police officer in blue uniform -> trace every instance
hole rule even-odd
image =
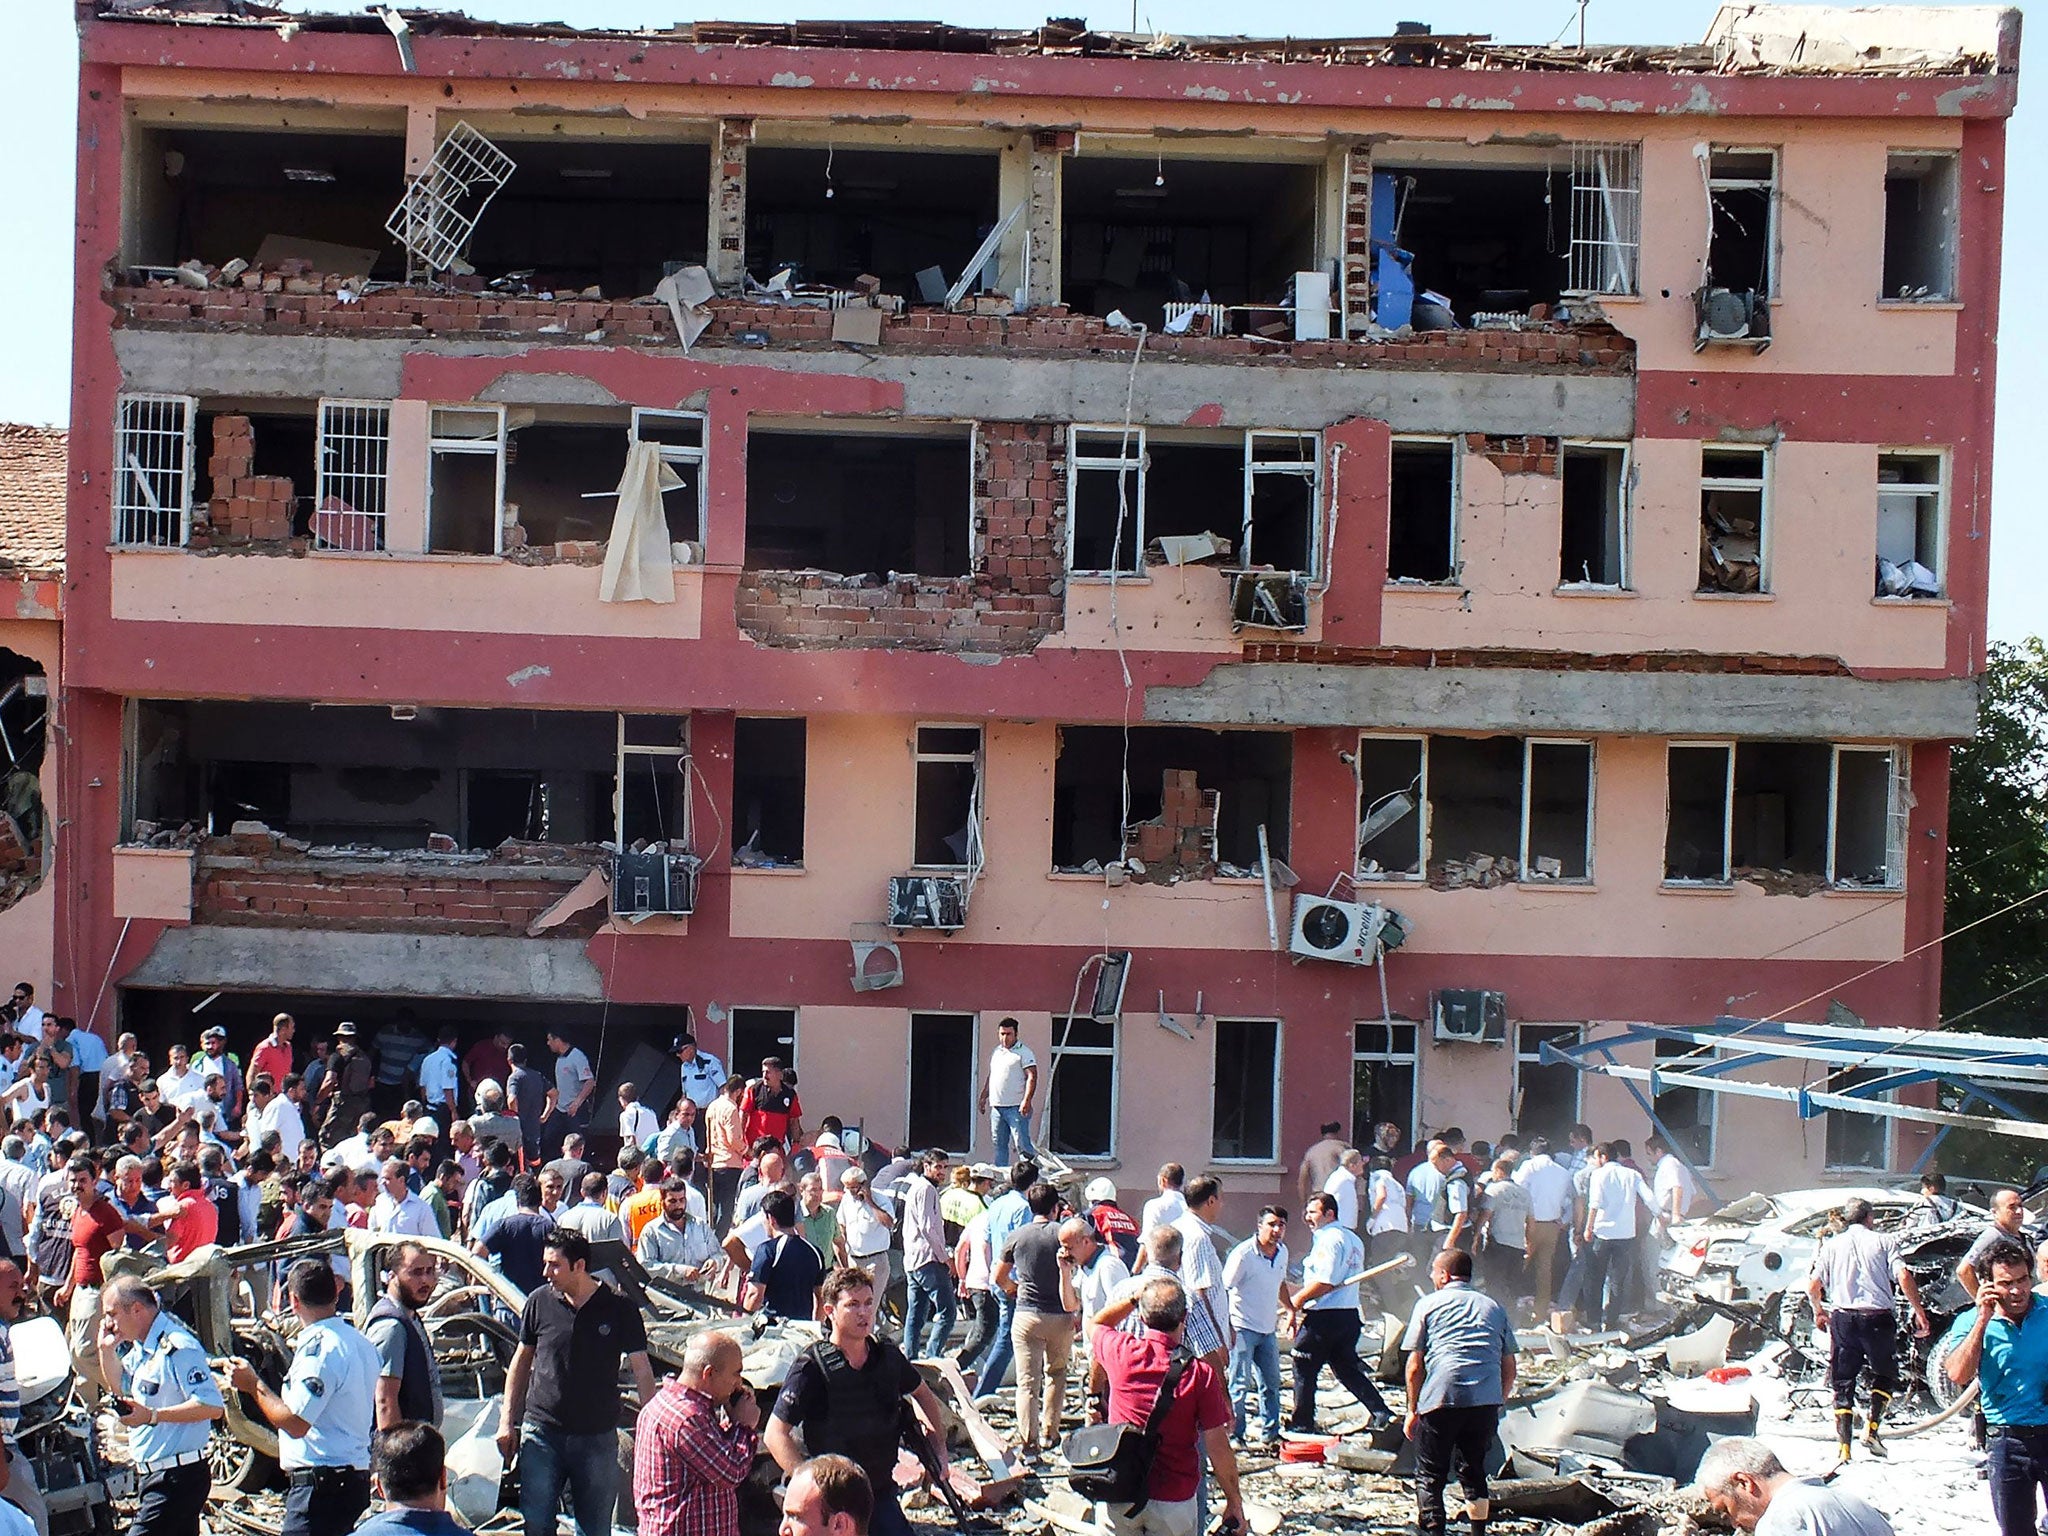
[[[369,1471],[380,1358],[374,1346],[345,1318],[337,1315],[340,1287],[329,1263],[304,1259],[292,1267],[288,1281],[289,1305],[302,1326],[281,1395],[272,1391],[246,1359],[233,1360],[230,1381],[239,1390],[252,1394],[267,1419],[279,1432],[279,1461],[290,1479],[281,1536],[338,1536],[353,1529],[369,1509],[371,1494]]]
[[[138,1278],[123,1276],[108,1282],[101,1295],[102,1315],[97,1344],[102,1379],[119,1383],[117,1409],[129,1435],[129,1449],[142,1498],[131,1527],[134,1536],[198,1536],[212,1478],[203,1453],[214,1421],[224,1416],[224,1397],[199,1340],[180,1320],[162,1310],[157,1295]]]

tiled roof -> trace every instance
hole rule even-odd
[[[66,433],[63,429],[0,423],[0,572],[41,575],[61,575],[65,560]]]

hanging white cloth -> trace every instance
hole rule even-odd
[[[672,603],[675,599],[673,553],[662,501],[662,492],[682,488],[685,482],[661,459],[659,445],[651,442],[632,442],[617,491],[618,501],[603,568],[599,595],[602,602],[645,601]]]

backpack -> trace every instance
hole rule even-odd
[[[1142,1429],[1124,1422],[1085,1426],[1069,1434],[1062,1450],[1069,1466],[1068,1481],[1074,1492],[1092,1501],[1108,1504],[1128,1504],[1126,1519],[1135,1519],[1149,1503],[1149,1485],[1163,1425],[1185,1372],[1194,1363],[1194,1355],[1183,1345],[1176,1345],[1153,1406]]]

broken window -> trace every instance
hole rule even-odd
[[[531,771],[464,769],[461,778],[462,814],[461,846],[472,848],[494,848],[507,839],[549,841],[549,782],[544,775]]]
[[[849,575],[911,573],[926,576],[962,576],[970,570],[972,432],[967,428],[934,427],[916,432],[821,432],[757,429],[748,432],[746,563],[747,569],[815,569]]]
[[[1420,809],[1426,798],[1427,749],[1422,737],[1365,736],[1360,740],[1356,765],[1360,796],[1357,870],[1360,878],[1419,878],[1424,871],[1424,819]]]
[[[634,297],[650,293],[669,270],[706,261],[711,153],[708,144],[603,138],[508,138],[494,135],[494,140],[517,168],[480,215],[466,257],[477,271],[493,278],[519,273],[531,289],[565,296],[595,285],[605,297]]]
[[[1699,593],[1768,593],[1768,450],[1763,447],[1703,445],[1701,459]]]
[[[1585,254],[1575,243],[1575,216],[1581,208],[1575,163],[1558,151],[1408,145],[1374,157],[1372,229],[1383,256],[1379,263],[1383,298],[1391,291],[1392,302],[1376,306],[1377,322],[1389,328],[1411,323],[1417,331],[1484,323],[1484,317],[1524,316],[1537,304],[1555,305],[1573,276],[1607,277],[1602,258],[1620,259],[1632,273],[1633,250],[1624,251],[1625,227],[1587,226]],[[1587,199],[1586,212],[1622,212],[1618,198],[1602,208]]]
[[[1239,563],[1315,576],[1317,568],[1316,528],[1319,475],[1318,439],[1314,434],[1255,430],[1245,436],[1246,501]]]
[[[705,498],[706,419],[702,413],[654,410],[635,407],[630,421],[633,440],[657,442],[662,461],[684,482],[682,488],[665,492],[662,499],[672,542],[687,542],[701,547],[703,540],[703,510]]]
[[[804,855],[807,727],[804,718],[740,718],[736,720],[733,760],[733,863],[745,867],[801,867]]]
[[[1957,156],[1951,152],[1895,152],[1888,155],[1884,186],[1885,214],[1881,299],[1893,301],[1946,301],[1955,297],[1955,272],[1959,222]]]
[[[1376,1125],[1389,1122],[1399,1128],[1404,1147],[1415,1136],[1418,1120],[1417,1026],[1411,1022],[1372,1021],[1355,1023],[1353,1048],[1352,1145],[1362,1148],[1373,1146]]]
[[[749,1077],[757,1075],[762,1061],[769,1056],[777,1057],[786,1069],[797,1070],[798,1014],[796,1010],[783,1008],[735,1007],[729,1012],[730,1034],[727,1064],[733,1074]]]
[[[1562,585],[1622,589],[1628,587],[1627,510],[1628,453],[1626,445],[1566,444],[1562,451],[1562,498],[1560,580]]]
[[[1882,1115],[1860,1113],[1831,1107],[1824,1111],[1825,1137],[1824,1167],[1830,1171],[1890,1170],[1891,1165],[1890,1148],[1890,1118]],[[1886,1075],[1883,1069],[1871,1067],[1841,1067],[1830,1074],[1820,1086],[1820,1091],[1843,1096]]]
[[[1071,1158],[1106,1159],[1116,1156],[1119,1023],[1104,1023],[1085,1016],[1056,1017],[1052,1020],[1053,1042],[1050,1065],[1046,1136],[1049,1151]]]
[[[1830,749],[1826,744],[1790,742],[1742,742],[1736,747],[1730,861],[1736,871],[1775,871],[1825,878],[1828,860]]]
[[[1582,881],[1590,878],[1592,861],[1592,813],[1594,786],[1594,751],[1591,742],[1531,740],[1525,743],[1527,753],[1521,863],[1524,879]]]
[[[1234,564],[1313,574],[1317,563],[1316,532],[1321,442],[1316,434],[1278,431],[1162,433],[1134,427],[1075,427],[1070,438],[1069,562],[1077,574],[1140,573],[1147,548],[1156,540],[1211,534],[1229,546]]]
[[[1220,874],[1255,875],[1259,868],[1259,828],[1264,826],[1273,858],[1287,858],[1292,756],[1291,732],[1246,730],[1214,731],[1194,728],[1062,726],[1054,780],[1052,859],[1055,870],[1071,870],[1112,863],[1137,850],[1139,824],[1166,819],[1169,808],[1164,786],[1169,771],[1192,770],[1201,791],[1216,794],[1215,856]]]
[[[685,851],[689,848],[690,774],[689,720],[687,716],[628,715],[617,715],[617,756],[613,840],[622,851],[644,843],[665,842],[671,851]]]
[[[978,868],[982,861],[980,816],[981,804],[982,731],[979,726],[919,726],[916,731],[913,866],[921,868]]]
[[[1214,1025],[1214,1076],[1212,1090],[1212,1160],[1270,1162],[1278,1157],[1277,1139],[1280,1071],[1279,1022],[1269,1019],[1218,1019]]]
[[[1519,738],[1437,736],[1428,740],[1429,772],[1426,786],[1429,815],[1428,869],[1432,879],[1447,878],[1454,883],[1467,883],[1468,872],[1487,884],[1514,877],[1513,865],[1522,842],[1525,743]]]
[[[1715,1161],[1718,1095],[1692,1086],[1658,1086],[1652,1100],[1652,1113],[1667,1133],[1676,1151],[1696,1169],[1710,1168]],[[1657,1038],[1654,1043],[1654,1068],[1694,1073],[1711,1064],[1718,1053],[1681,1039]]]
[[[1887,452],[1878,455],[1877,558],[1876,595],[1881,596],[1939,597],[1943,590],[1946,484],[1943,455],[1929,452]]]
[[[792,268],[798,281],[849,289],[863,274],[880,279],[883,291],[916,302],[939,303],[998,219],[999,158],[989,151],[943,152],[886,148],[792,147],[755,143],[747,158],[746,268],[750,276],[761,282]]]
[[[430,420],[428,507],[428,549],[434,553],[495,554],[503,549],[506,420],[504,407],[497,405],[434,406]]]
[[[113,497],[114,542],[126,545],[181,546],[189,539],[194,487],[195,400],[187,395],[123,394],[118,398]]]
[[[526,545],[545,547],[567,541],[601,541],[609,538],[617,505],[616,493],[624,468],[629,440],[617,412],[591,412],[591,419],[534,420],[532,411],[521,411],[508,426],[504,455],[501,551]],[[685,491],[665,493],[662,501],[685,498]]]
[[[1540,1051],[1545,1042],[1561,1047],[1577,1044],[1582,1034],[1580,1025],[1519,1023],[1515,1027],[1515,1074],[1513,1130],[1525,1140],[1538,1135],[1549,1137],[1554,1146],[1565,1146],[1570,1128],[1580,1120],[1581,1071],[1568,1062],[1545,1062]]]
[[[1143,547],[1144,428],[1086,428],[1075,426],[1069,437],[1069,568],[1077,573],[1139,572],[1139,552]]]
[[[1889,748],[1835,746],[1828,880],[1835,885],[1893,888],[1901,883],[1906,806],[1897,753]]]
[[[1455,580],[1458,483],[1456,444],[1452,440],[1399,438],[1390,445],[1388,580],[1447,584]]]
[[[384,132],[339,129],[317,133],[283,131],[275,127],[220,129],[136,126],[131,130],[130,221],[124,252],[130,264],[162,267],[195,259],[217,267],[239,258],[259,267],[274,268],[293,258],[309,262],[313,272],[397,280],[404,275],[404,257],[385,234],[384,221],[404,189],[406,139],[400,126]]]
[[[1667,830],[1665,844],[1665,879],[1669,882],[1723,883],[1731,877],[1729,858],[1733,799],[1734,749],[1730,743],[1685,744],[1672,742],[1667,750]]]
[[[1707,169],[1711,222],[1705,279],[1708,287],[1767,296],[1775,292],[1776,198],[1777,154],[1771,149],[1739,149],[1716,146],[1710,150]]]
[[[194,476],[195,519],[203,506],[213,543],[278,542],[312,532],[315,497],[298,493],[319,484],[321,412],[318,403],[266,402],[263,411],[246,409],[238,402],[216,400],[205,403],[198,412],[195,441],[207,447]],[[320,520],[323,533],[334,536],[335,546],[352,536],[361,544],[379,531],[366,519],[336,514]]]
[[[1093,141],[1087,151],[1066,159],[1061,173],[1062,301],[1081,313],[1107,317],[1114,310],[1157,332],[1169,323],[1169,305],[1214,305],[1208,312],[1217,329],[1294,335],[1291,307],[1296,273],[1316,271],[1322,162],[1295,164],[1097,152]]]
[[[976,1091],[976,1016],[972,1014],[911,1013],[906,1145],[913,1148],[936,1148],[964,1156],[973,1147]]]
[[[386,401],[321,400],[318,407],[313,510],[310,530],[316,547],[357,551],[373,551],[385,548],[385,524],[389,499],[390,407]]]
[[[1633,144],[1577,143],[1572,148],[1571,225],[1567,292],[1631,296],[1638,291],[1637,263],[1641,221],[1640,146]]]

